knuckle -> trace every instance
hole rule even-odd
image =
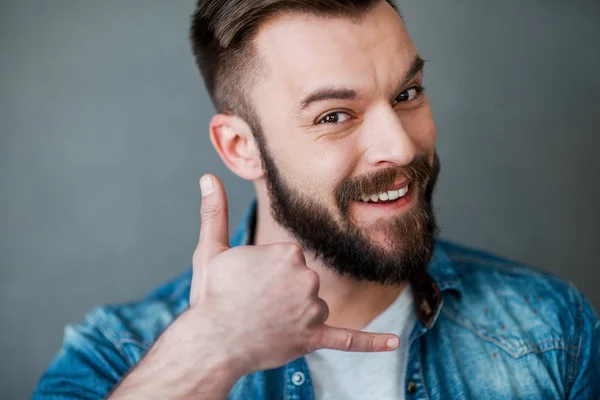
[[[280,249],[281,253],[285,255],[288,258],[294,261],[300,261],[304,259],[302,247],[296,243],[282,243]]]
[[[310,318],[313,319],[318,317],[322,314],[323,310],[321,305],[315,302],[310,304],[307,309],[307,312]]]
[[[314,270],[308,269],[305,273],[305,280],[306,284],[309,288],[309,289],[313,290],[319,286],[320,282],[319,276]]]
[[[272,243],[267,245],[271,253],[276,255],[279,256],[283,254],[286,254],[286,252],[290,244],[286,243]]]
[[[354,334],[353,334],[350,332],[346,332],[343,341],[344,350],[348,351],[352,349],[354,345],[355,341],[355,339]]]
[[[203,221],[207,221],[212,219],[216,217],[221,213],[222,209],[220,206],[206,204],[208,205],[203,205],[201,208],[201,217]]]
[[[368,339],[368,351],[371,352],[375,352],[377,349],[377,345],[376,347],[377,342],[375,337],[372,337]]]

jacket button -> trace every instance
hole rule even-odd
[[[297,386],[301,386],[305,381],[305,376],[303,372],[297,371],[292,376],[292,383]]]
[[[413,381],[412,380],[408,382],[406,390],[407,390],[408,394],[413,395],[417,392],[417,384]]]

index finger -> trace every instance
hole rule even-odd
[[[349,329],[331,327],[327,325],[323,325],[319,336],[319,340],[316,344],[318,349],[330,349],[349,352],[374,352],[391,351],[397,349],[399,345],[399,336],[392,334],[372,333]]]

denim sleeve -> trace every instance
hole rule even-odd
[[[101,399],[107,396],[110,391],[126,373],[130,367],[125,354],[116,335],[111,332],[110,328],[103,317],[104,311],[99,308],[89,313],[82,325],[72,326],[66,326],[64,335],[63,346],[41,378],[33,394],[32,399],[37,400],[50,400]]]
[[[582,317],[581,322],[579,354],[574,371],[574,382],[569,395],[569,399],[585,400],[590,399],[600,399],[600,324],[594,310],[587,300],[582,295],[578,293],[581,300],[580,307]]]

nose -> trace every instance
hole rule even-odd
[[[394,165],[403,167],[409,164],[417,156],[417,149],[414,142],[405,128],[399,116],[392,107],[386,106],[372,114],[368,121],[364,126],[363,135],[360,137],[365,149],[364,156],[368,164],[372,166],[380,166],[390,163]]]

